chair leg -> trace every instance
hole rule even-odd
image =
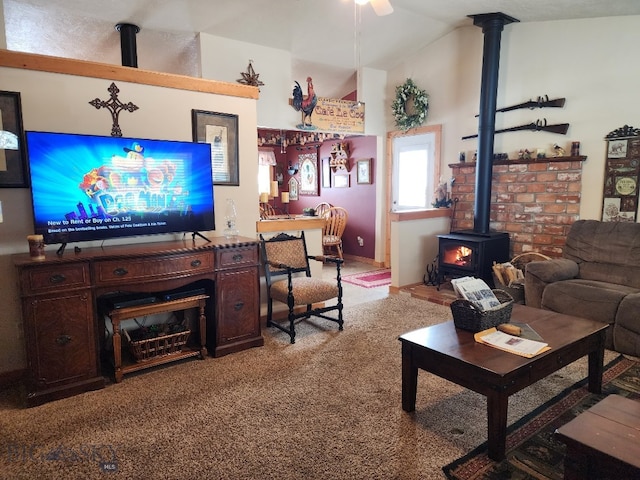
[[[269,297],[268,302],[267,319],[266,323],[267,327],[271,327],[273,325],[272,321],[273,305],[271,297],[270,299]]]
[[[293,309],[293,307],[290,307],[288,318],[289,320],[289,328],[290,342],[291,344],[295,344],[295,322],[294,324],[295,319]]]

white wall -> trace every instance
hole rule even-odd
[[[496,114],[496,129],[527,124],[546,117],[549,124],[570,123],[567,136],[541,132],[513,132],[497,134],[495,138],[495,152],[508,152],[513,157],[520,148],[550,149],[555,142],[566,148],[573,141],[581,141],[581,154],[589,157],[583,166],[583,185],[580,217],[600,219],[606,147],[604,135],[626,124],[639,128],[637,107],[640,103],[640,91],[637,87],[640,70],[634,54],[640,47],[640,16],[532,23],[512,23],[503,30],[497,103],[499,107],[519,103],[541,95],[566,98],[565,108],[522,110]],[[395,87],[410,78],[430,95],[430,106],[427,124],[443,124],[442,162],[444,175],[449,170],[448,163],[457,163],[458,151],[474,151],[477,147],[477,140],[461,140],[461,136],[476,133],[481,75],[483,37],[481,27],[469,26],[457,30],[434,43],[415,56],[405,59],[400,67],[389,73],[388,94],[393,96]],[[387,114],[388,125],[394,125],[389,108]]]
[[[122,112],[118,120],[124,136],[192,141],[191,109],[198,109],[239,114],[240,187],[216,186],[214,191],[217,232],[201,232],[207,235],[221,235],[223,228],[225,198],[234,198],[239,213],[238,226],[241,234],[255,239],[255,223],[258,218],[257,187],[256,100],[115,81],[120,90],[119,99],[125,103],[131,101],[140,108],[134,112]],[[87,102],[95,98],[108,99],[110,80],[0,67],[3,90],[21,92],[24,130],[35,130],[110,135],[112,122],[110,113],[104,109],[97,110]],[[4,221],[0,225],[0,347],[0,373],[20,369],[26,367],[20,304],[15,273],[10,258],[10,254],[28,251],[26,236],[32,232],[30,189],[1,188],[0,192]],[[157,237],[143,237],[110,242],[155,241],[174,237],[165,235]],[[80,243],[81,247],[92,245]]]

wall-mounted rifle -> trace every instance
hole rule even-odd
[[[569,127],[568,123],[549,125],[548,126],[546,118],[542,121],[538,120],[534,123],[503,129],[497,130],[493,133],[500,133],[516,131],[542,131],[559,134],[566,134]],[[464,140],[478,137],[478,133],[473,135],[463,136],[462,139]]]
[[[505,112],[520,109],[529,109],[553,107],[559,108],[564,106],[566,99],[564,98],[560,98],[549,100],[548,94],[543,96],[539,96],[536,101],[530,100],[526,102],[519,104],[507,107],[496,109],[496,112]],[[477,117],[480,115],[474,115]]]

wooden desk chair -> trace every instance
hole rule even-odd
[[[275,208],[271,205],[267,203],[260,203],[260,218],[262,219],[266,219],[270,217],[274,216],[277,214]]]
[[[325,212],[333,206],[330,203],[326,202],[320,202],[315,208],[315,212],[317,216],[322,217]]]
[[[275,327],[289,334],[291,344],[295,343],[295,322],[299,319],[314,316],[329,320],[338,323],[339,330],[343,330],[342,304],[342,289],[340,271],[342,260],[334,257],[316,256],[311,256],[307,254],[304,232],[298,237],[282,233],[267,240],[260,234],[262,261],[264,266],[268,300],[267,325]],[[336,280],[328,281],[311,277],[309,260],[336,263]],[[288,304],[288,328],[273,321],[273,300]],[[318,307],[314,308],[313,304],[322,304],[335,298],[335,305]],[[325,312],[337,310],[337,318],[325,315]],[[298,308],[296,314],[296,307],[306,306],[306,308]]]
[[[331,253],[332,249],[335,248],[340,259],[343,259],[342,236],[346,227],[348,216],[347,210],[341,207],[331,207],[322,216],[325,220],[325,226],[323,232],[323,249],[325,254]]]

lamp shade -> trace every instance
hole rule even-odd
[[[289,203],[289,192],[282,192],[281,197],[281,202],[284,203]]]
[[[260,203],[268,203],[269,199],[269,195],[267,192],[263,192],[261,193],[260,194]]]
[[[278,197],[278,182],[276,181],[271,181],[270,188],[270,196],[274,198],[277,197]]]

